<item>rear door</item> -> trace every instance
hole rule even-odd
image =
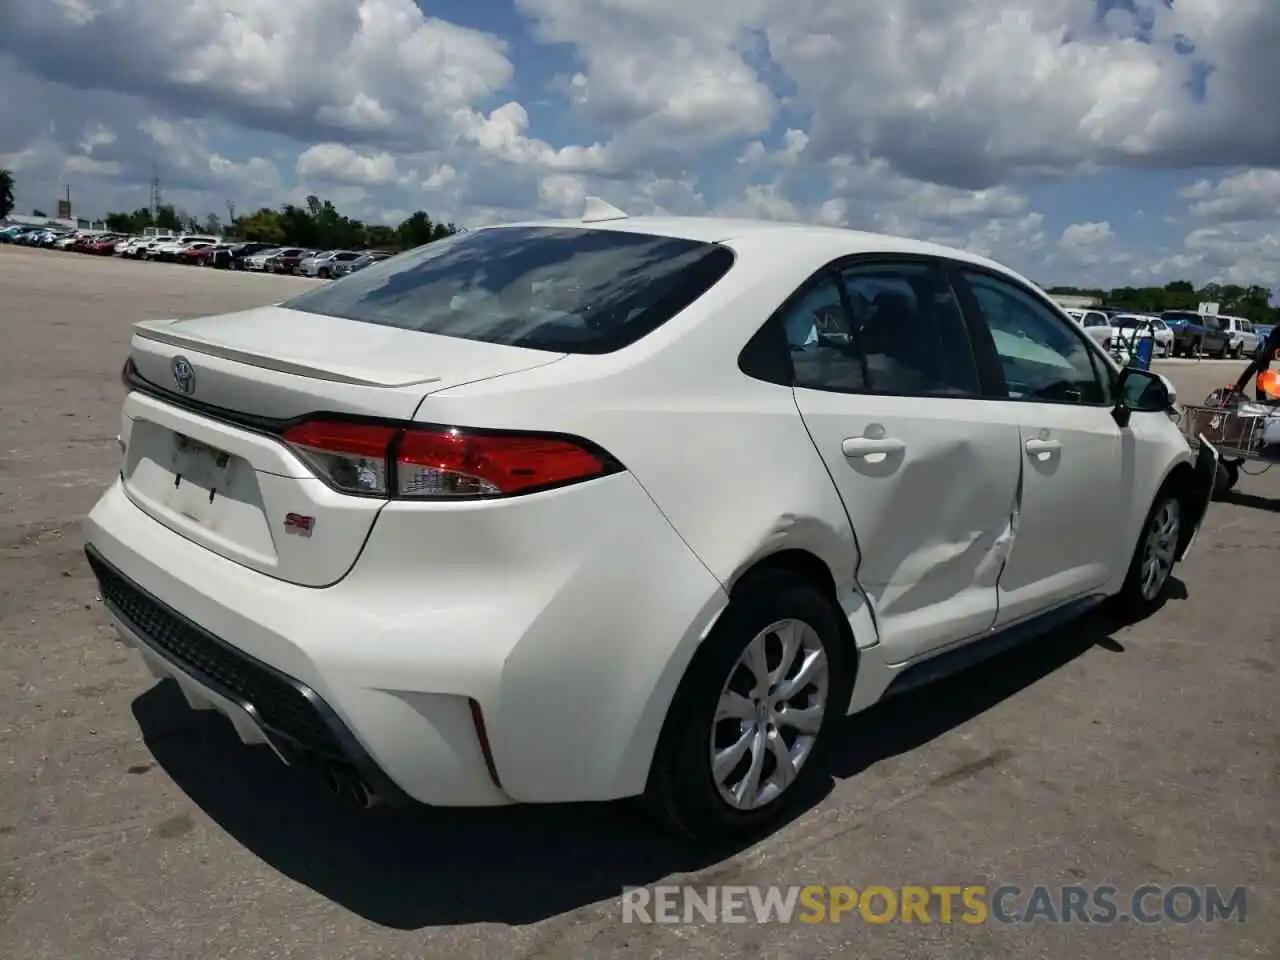
[[[1098,351],[1043,298],[1010,277],[964,266],[955,270],[954,280],[966,305],[982,319],[985,332],[978,347],[995,353],[1005,382],[1005,401],[999,404],[1001,415],[1013,417],[1020,431],[1022,468],[1016,532],[1007,564],[999,580],[999,626],[1010,624],[1101,588],[1131,547],[1119,541],[1127,511],[1132,508],[1126,484],[1132,482],[1132,468],[1126,470],[1121,429],[1113,418],[1112,371]]]
[[[796,403],[845,505],[855,533],[859,555],[856,577],[872,604],[890,661],[900,663],[989,629],[997,615],[997,583],[1009,542],[1021,457],[1019,428],[1015,422],[992,422],[961,312],[939,263],[927,260],[858,261],[813,280],[782,312],[794,366]]]

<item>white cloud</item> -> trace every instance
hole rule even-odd
[[[396,160],[390,153],[364,154],[343,145],[335,143],[320,143],[309,148],[298,157],[296,168],[298,176],[320,182],[374,186],[386,185],[397,181],[401,176]]]
[[[21,3],[7,5],[1,46],[29,70],[51,80],[79,87],[105,82],[110,89],[158,98],[200,112],[214,111],[249,128],[320,139],[327,133],[428,145],[444,135],[449,111],[467,107],[504,87],[514,74],[503,40],[425,15],[412,0],[290,0],[286,3],[264,3],[257,0],[184,0],[180,3],[158,3],[147,0],[78,0],[77,4]]]
[[[1280,169],[1247,169],[1213,183],[1206,179],[1202,179],[1180,190],[1180,196],[1193,201],[1189,208],[1192,215],[1219,222],[1274,221],[1280,218]]]
[[[1114,236],[1110,223],[1103,220],[1071,224],[1064,229],[1061,238],[1061,243],[1067,247],[1076,248],[1091,248],[1112,240]]]
[[[586,188],[584,180],[577,176],[558,174],[542,178],[538,185],[539,206],[558,215],[571,216],[582,211],[585,202]]]

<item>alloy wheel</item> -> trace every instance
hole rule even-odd
[[[1176,498],[1169,498],[1163,502],[1151,520],[1144,545],[1141,573],[1141,591],[1143,599],[1149,602],[1155,599],[1164,587],[1172,572],[1180,528],[1180,504]]]
[[[778,799],[792,784],[813,751],[824,720],[830,684],[830,669],[825,649],[816,631],[802,620],[785,619],[768,626],[751,640],[729,673],[718,702],[711,733],[710,754],[712,775],[722,799],[732,807],[744,811],[757,809]]]

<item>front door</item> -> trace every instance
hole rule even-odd
[[[1103,360],[1065,319],[1033,293],[1004,278],[976,270],[962,270],[961,274],[988,328],[1005,379],[1008,401],[1000,404],[1003,414],[1016,421],[1020,432],[1022,465],[1015,534],[1009,558],[999,582],[999,627],[1093,592],[1107,582],[1115,570],[1117,551],[1121,551],[1129,478],[1123,467],[1122,431],[1113,418],[1112,379]]]
[[[860,554],[856,577],[870,600],[890,662],[899,663],[990,629],[997,614],[997,584],[1008,548],[1022,453],[1018,424],[989,421],[963,319],[942,268],[928,261],[860,263],[823,279],[789,310],[786,322],[796,379],[795,400],[848,511]]]

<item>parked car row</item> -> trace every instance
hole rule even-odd
[[[1186,311],[1165,311],[1160,317],[1173,329],[1175,338],[1173,355],[1200,356],[1206,355],[1221,358],[1238,358],[1255,353],[1260,342],[1265,341],[1265,333],[1261,338],[1251,322],[1245,318],[1229,315],[1209,315]]]
[[[134,236],[112,232],[69,230],[65,228],[17,226],[0,230],[0,243],[12,243],[98,255],[167,262],[226,269],[296,275],[330,279],[351,273],[393,255],[389,251],[318,250],[296,247],[281,247],[259,242],[230,242],[216,236],[199,234]]]
[[[1211,356],[1221,358],[1237,358],[1253,355],[1265,339],[1267,330],[1265,326],[1256,327],[1246,318],[1229,315],[1209,315],[1183,310],[1167,310],[1158,314],[1141,314],[1110,308],[1099,307],[1086,309],[1070,308],[1065,311],[1079,322],[1089,336],[1105,348],[1112,349],[1118,342],[1155,336],[1153,356]]]
[[[393,255],[387,251],[313,250],[296,247],[272,247],[266,244],[227,244],[220,254],[223,262],[213,264],[228,266],[232,269],[300,275],[322,279],[333,279],[358,270]]]
[[[1118,346],[1128,346],[1130,342],[1154,337],[1153,356],[1164,357],[1172,354],[1175,346],[1175,334],[1166,322],[1159,316],[1119,312],[1101,309],[1082,309],[1072,308],[1065,311],[1079,322],[1089,336],[1105,349],[1111,350]]]

